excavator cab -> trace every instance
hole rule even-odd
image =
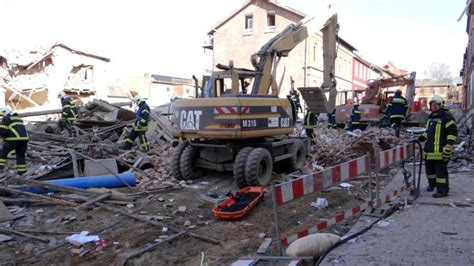
[[[202,83],[202,93],[197,97],[202,98],[212,98],[219,97],[242,94],[248,94],[249,92],[250,85],[255,76],[255,71],[239,68],[235,68],[218,64],[216,67],[222,70],[213,72],[212,76],[204,76]]]

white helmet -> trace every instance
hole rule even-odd
[[[429,102],[430,106],[432,103],[436,103],[440,105],[440,106],[443,105],[444,101],[442,97],[438,95],[434,95],[430,100]]]
[[[7,108],[0,108],[0,114],[1,116],[5,116],[11,113],[11,110]]]
[[[57,98],[61,99],[65,97],[66,95],[67,94],[63,91],[60,91],[57,96]]]
[[[139,95],[137,94],[132,100],[133,103],[137,105],[139,105],[143,100],[143,98]]]

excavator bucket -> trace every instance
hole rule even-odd
[[[323,37],[323,62],[324,66],[323,71],[323,84],[319,87],[304,87],[298,88],[307,106],[307,109],[315,113],[331,113],[335,107],[337,92],[334,71],[336,52],[337,21],[337,15],[335,14],[328,19],[322,29]]]
[[[335,100],[337,93],[336,89],[334,88],[328,92],[322,88],[316,87],[302,87],[297,89],[300,91],[301,95],[307,106],[307,110],[311,111],[315,113],[330,113],[334,110],[335,106]]]

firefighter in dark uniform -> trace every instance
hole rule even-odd
[[[443,99],[439,96],[435,96],[429,101],[431,113],[427,122],[426,131],[419,139],[421,141],[426,141],[424,149],[425,155],[425,170],[428,180],[429,187],[428,185],[427,191],[431,192],[436,188],[436,192],[433,197],[438,198],[447,196],[449,191],[449,178],[447,166],[453,151],[453,145],[457,139],[457,130],[456,123],[452,115],[442,109]]]
[[[307,109],[307,110],[304,121],[304,126],[306,133],[307,137],[309,137],[311,141],[311,143],[315,144],[316,140],[316,136],[314,132],[314,128],[316,127],[317,123],[318,115]]]
[[[336,110],[334,107],[334,110],[330,113],[328,113],[328,128],[335,128],[333,129],[337,128],[336,114]]]
[[[390,119],[390,127],[394,129],[395,129],[395,133],[398,138],[399,136],[402,119],[403,121],[406,117],[406,114],[408,107],[406,99],[402,96],[402,94],[401,90],[396,90],[395,94],[391,99],[391,100],[387,105],[387,113]]]
[[[65,132],[65,136],[68,137],[75,137],[75,131],[73,127],[73,124],[76,120],[77,116],[76,111],[76,107],[74,101],[67,95],[62,91],[58,94],[58,98],[60,98],[62,107],[61,120],[60,118],[59,126],[60,130]]]
[[[0,152],[0,169],[2,172],[5,166],[6,166],[8,154],[13,150],[15,150],[16,156],[16,166],[17,172],[20,176],[26,172],[26,156],[27,146],[29,138],[25,127],[22,120],[16,113],[13,113],[8,109],[5,108],[1,110],[2,119],[2,123],[0,126],[0,135],[4,140],[2,148]]]
[[[148,123],[150,119],[150,108],[140,95],[136,95],[132,100],[134,104],[138,106],[138,109],[136,113],[136,118],[132,130],[129,134],[124,145],[124,149],[128,150],[133,146],[134,142],[137,137],[139,138],[140,145],[144,151],[149,151],[149,145],[148,141],[146,137],[146,132],[148,129]]]
[[[349,131],[352,131],[360,128],[361,112],[359,109],[359,103],[357,102],[356,101],[353,105],[353,106],[350,123]]]

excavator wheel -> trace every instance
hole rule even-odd
[[[170,167],[171,173],[173,177],[179,180],[182,180],[183,178],[181,174],[180,165],[180,159],[184,149],[188,146],[188,142],[182,142],[176,147],[174,149],[171,159]]]
[[[248,147],[241,149],[238,153],[234,162],[233,169],[233,174],[234,180],[236,184],[239,188],[243,188],[248,186],[248,184],[246,178],[245,179],[246,163],[247,159],[253,148],[249,147]]]
[[[266,186],[271,182],[273,165],[271,155],[267,149],[263,148],[254,148],[250,153],[246,161],[246,177],[248,185],[255,185]]]
[[[281,163],[284,169],[287,173],[291,173],[300,170],[304,167],[305,161],[306,160],[305,151],[303,143],[300,139],[298,139],[292,144],[290,152],[292,153],[292,157],[288,159],[282,161]]]
[[[181,155],[179,163],[180,163],[180,168],[182,179],[185,180],[195,179],[199,177],[203,171],[199,171],[197,167],[195,166],[195,162],[198,156],[198,149],[192,146],[188,145],[183,151]]]

